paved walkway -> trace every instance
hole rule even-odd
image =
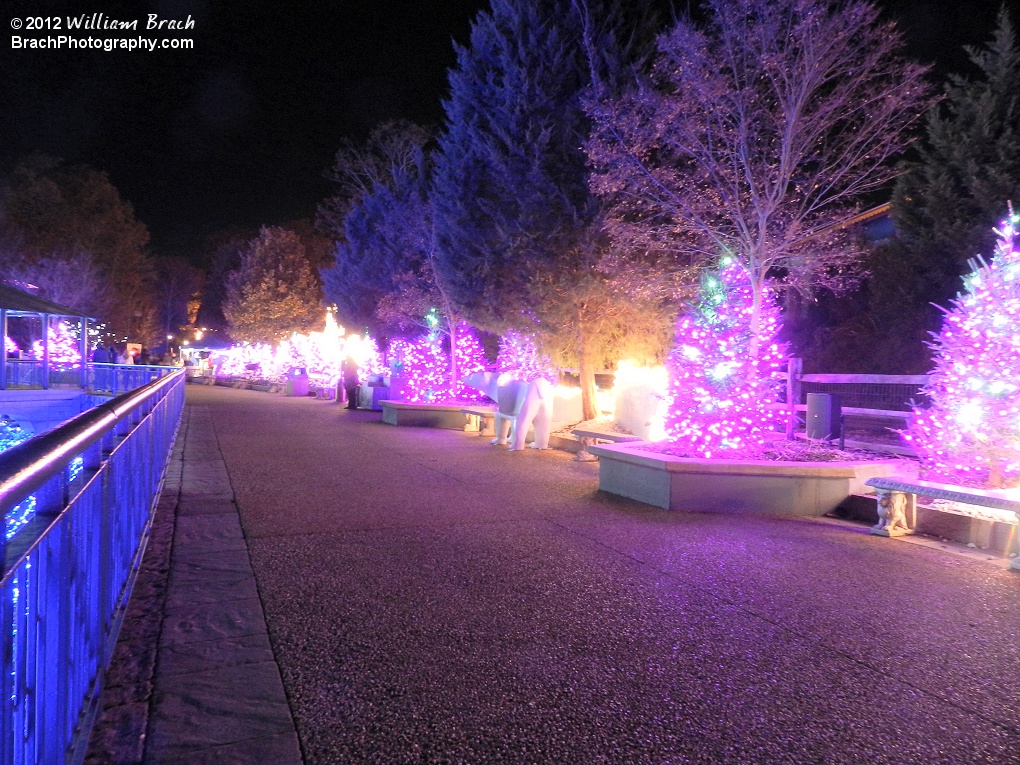
[[[89,759],[94,763],[681,763],[963,764],[1020,762],[1020,577],[997,566],[865,534],[866,528],[832,521],[670,513],[596,492],[596,467],[558,452],[505,452],[468,433],[383,426],[377,413],[345,411],[334,403],[191,385],[178,489],[172,478],[160,503],[156,532],[132,606]]]

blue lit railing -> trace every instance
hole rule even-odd
[[[147,382],[175,371],[176,367],[149,365],[90,363],[86,366],[85,387],[91,391],[116,394],[136,389]],[[44,387],[43,361],[34,359],[7,359],[5,384],[8,389],[32,389]],[[82,387],[81,365],[64,369],[58,364],[52,365],[45,380],[49,387]]]
[[[185,381],[183,370],[165,370],[173,373],[126,393],[0,455],[0,512],[7,518],[16,507],[29,517],[4,544],[0,584],[0,638],[3,647],[0,674],[0,765],[32,765],[82,762],[101,691],[103,674],[111,656],[131,588],[145,548],[158,494],[183,409]],[[35,508],[23,507],[32,500]]]
[[[87,389],[93,392],[117,394],[135,389],[151,381],[176,371],[178,367],[166,366],[119,364],[89,363],[87,370]]]

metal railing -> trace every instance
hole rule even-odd
[[[807,410],[806,393],[834,393],[839,395],[842,415],[869,426],[859,430],[856,438],[844,438],[844,445],[878,450],[896,454],[913,455],[914,451],[908,446],[876,438],[876,434],[889,431],[889,427],[881,423],[893,422],[902,427],[912,415],[914,405],[926,406],[928,402],[924,389],[930,379],[924,375],[818,374],[802,374],[802,360],[792,356],[788,361],[787,369],[777,375],[787,381],[782,403],[775,406],[788,412],[787,435],[792,438],[803,424],[801,417]]]
[[[35,389],[55,387],[84,387],[93,392],[118,394],[137,388],[149,381],[172,373],[177,367],[149,365],[95,363],[88,362],[83,376],[80,364],[64,368],[60,365],[51,365],[48,374],[44,374],[43,361],[36,359],[7,359],[5,387],[9,389]]]
[[[34,515],[4,543],[0,585],[0,637],[3,661],[0,670],[0,765],[38,765],[44,763],[81,763],[102,690],[103,674],[111,656],[127,602],[146,545],[158,494],[183,410],[185,377],[179,370],[80,415],[58,427],[0,454],[0,513],[6,518],[13,509],[34,505]]]
[[[176,371],[178,367],[166,366],[119,364],[89,363],[87,371],[87,389],[92,392],[117,394],[135,389],[147,383]]]

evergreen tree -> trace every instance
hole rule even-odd
[[[336,239],[335,263],[321,272],[326,298],[336,304],[345,324],[398,333],[432,328],[425,321],[430,309],[436,308],[442,316],[442,329],[446,333],[461,320],[434,275],[433,209],[427,192],[432,165],[426,146],[431,136],[421,127],[408,123],[384,123],[376,128],[362,147],[347,143],[338,153],[332,177],[338,184],[341,193],[319,205],[320,225]]]
[[[81,353],[79,347],[79,342],[65,321],[57,321],[49,326],[48,333],[48,349],[51,368],[57,371],[66,371],[79,368],[81,363]],[[36,340],[33,344],[33,356],[37,359],[43,359],[43,345],[41,340]]]
[[[943,328],[931,344],[936,364],[926,389],[932,403],[928,409],[916,409],[907,437],[934,478],[998,487],[1020,483],[1020,384],[1015,373],[1020,367],[1020,344],[1017,329],[1020,324],[1020,255],[1014,247],[1020,219],[1013,211],[997,232],[1001,237],[991,262],[982,263],[965,280],[964,290],[946,312]]]
[[[399,344],[399,359],[398,363],[402,370],[401,378],[403,385],[395,394],[399,400],[422,403],[434,403],[450,398],[451,385],[448,373],[449,359],[442,346],[441,337],[435,333],[429,333],[409,342]]]
[[[385,123],[375,130],[364,147],[345,146],[338,154],[334,175],[345,195],[327,201],[319,210],[322,218],[338,237],[335,264],[322,272],[327,298],[333,301],[347,321],[395,333],[419,330],[445,335],[454,349],[469,339],[458,336],[463,323],[461,311],[452,299],[438,273],[433,225],[434,211],[429,189],[433,161],[425,146],[431,137],[424,129],[410,123]],[[457,392],[465,373],[460,367],[460,353],[449,354],[448,389]],[[340,210],[345,211],[340,232],[334,229]]]
[[[504,333],[499,340],[499,350],[497,358],[497,372],[502,373],[511,373],[515,378],[528,382],[541,378],[545,379],[554,384],[558,381],[559,374],[550,359],[539,351],[533,336],[511,329]]]
[[[231,335],[236,341],[272,343],[285,339],[293,332],[309,332],[321,323],[323,314],[321,291],[305,257],[302,243],[295,233],[279,227],[263,227],[258,235],[241,254],[241,266],[228,276],[226,294],[223,309]]]
[[[1009,15],[1001,9],[992,40],[982,48],[965,48],[977,72],[977,77],[950,76],[942,104],[929,112],[923,140],[918,143],[915,158],[902,166],[906,171],[895,183],[891,213],[898,235],[870,251],[863,264],[867,277],[858,292],[842,298],[823,293],[802,312],[796,345],[805,359],[805,369],[828,372],[888,374],[926,374],[933,364],[927,341],[943,322],[941,310],[957,292],[969,258],[990,250],[994,243],[993,224],[999,217],[1002,199],[1020,200],[1020,104],[1016,95],[1020,86],[1020,55]]]
[[[456,343],[452,346],[458,378],[452,380],[451,393],[455,399],[475,401],[485,400],[486,396],[480,392],[463,384],[463,379],[472,373],[487,371],[490,367],[483,347],[474,329],[467,325],[461,325],[456,334]]]
[[[752,322],[755,306],[754,290],[745,269],[735,259],[726,258],[717,273],[708,274],[703,279],[697,299],[678,320],[675,345],[666,363],[669,374],[665,429],[669,439],[683,446],[696,456],[711,457],[727,450],[738,450],[760,443],[765,433],[776,429],[786,416],[768,406],[776,400],[776,381],[773,377],[785,360],[785,346],[776,340],[782,319],[771,290],[766,291],[757,327]]]
[[[579,4],[561,0],[492,0],[490,11],[480,13],[472,27],[469,47],[457,48],[458,64],[450,73],[450,98],[445,102],[446,128],[440,139],[433,196],[439,275],[452,299],[475,325],[498,334],[515,327],[536,335],[539,342],[559,363],[580,366],[585,417],[596,416],[594,373],[623,355],[653,355],[663,347],[671,315],[662,298],[673,288],[623,287],[619,275],[657,274],[649,260],[638,270],[626,253],[614,252],[603,232],[602,206],[587,188],[587,168],[582,146],[590,125],[580,100],[593,68],[609,78],[618,77],[628,64],[642,55],[651,39],[652,21],[643,2],[625,19],[615,3],[591,2],[583,15]],[[586,32],[600,56],[589,62],[583,42]]]
[[[973,79],[958,75],[951,76],[946,86],[944,103],[929,113],[925,136],[915,161],[911,162],[895,186],[892,213],[907,261],[930,289],[924,299],[943,304],[956,293],[969,260],[979,253],[990,251],[994,243],[993,229],[1004,199],[1020,200],[1020,58],[1014,28],[1006,9],[1002,8],[992,40],[982,48],[965,48],[980,75]]]

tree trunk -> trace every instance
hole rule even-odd
[[[998,457],[993,457],[989,462],[989,477],[988,481],[991,488],[996,489],[1002,488],[1003,484],[1002,462]]]
[[[458,341],[457,330],[457,321],[451,318],[449,322],[450,352],[450,385],[449,389],[451,398],[456,398],[460,391],[459,378],[457,366],[457,345]]]
[[[597,402],[594,363],[591,353],[585,347],[580,355],[579,372],[582,402],[582,415],[584,420],[596,419],[600,414]]]

